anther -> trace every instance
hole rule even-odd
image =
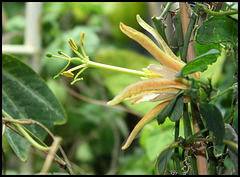
[[[84,46],[84,40],[85,32],[82,32],[81,35],[80,42],[81,46]]]
[[[68,42],[70,45],[72,49],[77,51],[78,49],[78,48],[74,42],[72,38],[71,37],[68,41]]]
[[[60,74],[66,77],[71,77],[71,78],[75,75],[73,73],[68,71],[65,71]]]

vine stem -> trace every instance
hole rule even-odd
[[[183,147],[181,148],[185,147],[186,149],[190,147],[187,147],[187,144],[184,146],[181,145],[181,141],[176,141],[175,143],[171,144],[171,145],[164,148],[162,150],[157,156],[157,158],[155,162],[154,171],[156,175],[160,175],[159,171],[158,170],[158,165],[162,156],[165,152],[170,150],[174,148]],[[192,139],[192,141],[188,143],[199,142],[203,142],[201,141],[210,142],[215,142],[215,140],[210,138],[194,138],[196,139]],[[238,144],[235,143],[231,141],[224,139],[223,138],[223,143],[232,147],[238,150]]]
[[[158,21],[160,19],[163,19],[165,17],[169,10],[171,6],[174,2],[168,2],[166,6],[163,11],[159,17],[157,17]]]
[[[231,15],[238,14],[238,10],[235,10],[223,12],[215,12],[208,9],[205,5],[201,4],[198,6],[201,7],[205,13],[206,13],[213,16],[218,16]]]
[[[53,134],[46,126],[39,122],[35,120],[31,119],[14,119],[7,113],[3,110],[2,111],[2,115],[6,117],[2,117],[2,120],[7,123],[8,122],[12,123],[21,133],[17,132],[13,128],[12,130],[19,134],[21,136],[25,138],[36,148],[40,149],[41,150],[46,154],[51,151],[50,155],[51,154],[54,154],[55,158],[53,157],[52,159],[52,155],[49,157],[48,158],[55,161],[64,168],[71,175],[75,173],[73,173],[71,165],[66,155],[61,146],[62,145],[59,145],[61,138],[62,137],[57,137],[53,135]],[[54,145],[54,141],[51,147],[49,147],[42,142],[43,141],[38,141],[38,142],[33,139],[29,131],[22,126],[23,124],[29,125],[33,124],[37,124],[43,128],[52,138],[55,142],[56,141]],[[53,153],[52,149],[54,149],[56,145],[56,142],[58,142],[58,147],[61,152],[63,157],[66,162],[65,162],[55,153]],[[45,171],[46,172],[46,168],[48,168],[48,166],[45,166],[45,168],[43,168]],[[48,160],[47,164],[49,165],[50,160]],[[37,147],[42,147],[41,149]],[[19,128],[20,126],[20,130]],[[26,137],[27,134],[27,138]]]
[[[194,59],[195,57],[195,49],[193,41],[188,44],[189,41],[189,39],[186,39],[190,37],[190,42],[192,39],[192,34],[193,22],[194,18],[191,22],[190,20],[190,16],[189,11],[188,11],[190,7],[184,2],[180,2],[180,11],[181,15],[182,29],[184,39],[184,46],[187,47],[187,52],[183,60],[185,60],[188,62]],[[199,144],[199,147],[196,152],[197,167],[198,171],[198,175],[208,175],[208,170],[206,154],[206,150],[205,146],[201,146],[200,142],[196,142]],[[197,123],[194,111],[193,112],[191,108],[192,116],[193,127],[194,133],[196,133],[200,131],[200,129]],[[196,3],[194,10],[194,11],[198,11],[198,3]],[[196,12],[194,12],[193,15],[194,16]],[[183,53],[185,52],[183,49]],[[189,45],[187,46],[186,46],[187,44]]]
[[[47,151],[51,150],[51,147],[43,146],[41,145],[32,138],[24,128],[20,125],[16,123],[13,123],[13,124],[21,133],[32,145],[38,149],[45,151]],[[3,110],[2,111],[2,115],[5,115],[3,116],[10,118],[8,119],[13,119],[12,117]]]
[[[40,173],[42,175],[46,174],[49,170],[51,165],[54,158],[54,153],[55,155],[59,147],[62,140],[62,138],[60,137],[54,137],[54,140],[51,146],[51,150],[49,151],[45,160],[44,164]]]

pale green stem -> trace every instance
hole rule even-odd
[[[12,124],[21,132],[21,133],[26,139],[27,140],[35,147],[40,150],[47,151],[51,150],[51,147],[49,147],[43,146],[36,142],[27,132],[22,126],[22,125],[15,123]],[[10,119],[14,119],[11,116],[2,109],[2,115],[9,118]]]
[[[71,72],[82,68],[88,67],[88,64],[81,64],[83,65],[79,65],[68,70],[67,71],[67,72]]]
[[[68,72],[70,72],[83,68],[91,67],[103,69],[106,69],[119,72],[130,74],[142,77],[146,77],[145,72],[131,69],[124,68],[110,65],[99,63],[88,60],[89,61],[82,61],[84,64],[77,66],[68,70]]]
[[[67,58],[55,55],[50,56],[53,58],[55,58],[67,60],[69,61],[69,58]]]
[[[158,165],[161,158],[161,157],[164,153],[165,152],[171,149],[175,148],[180,147],[179,144],[180,143],[175,142],[177,143],[175,143],[170,146],[168,146],[162,149],[162,150],[158,155],[154,166],[154,170],[156,175],[160,175],[159,171],[158,170]]]
[[[238,150],[238,144],[235,143],[231,141],[224,139],[223,138],[223,143],[227,145],[231,146]],[[193,140],[193,142],[198,141],[202,141],[215,142],[215,140],[214,139],[206,138],[195,138],[197,139]]]
[[[184,143],[187,144],[188,144],[193,141],[194,141],[195,138],[198,138],[196,137],[202,134],[207,131],[209,130],[206,128],[204,129],[203,129],[199,131],[193,135],[187,138]]]
[[[156,18],[158,19],[163,19],[165,17],[169,10],[171,6],[174,2],[168,2],[166,6],[163,11],[159,17]]]
[[[91,61],[88,61],[87,63],[89,67],[93,67],[98,68],[111,70],[124,73],[130,74],[142,77],[145,77],[145,73],[141,71],[134,70],[120,67],[108,65],[95,62]]]
[[[238,10],[234,10],[222,12],[215,12],[208,9],[205,5],[201,4],[198,6],[201,7],[204,11],[205,12],[210,15],[215,16],[220,16],[229,15],[233,15],[238,13]]]
[[[226,93],[235,88],[235,84],[232,86],[220,93],[215,96],[211,97],[211,100],[213,100],[220,96],[224,95]]]
[[[84,62],[88,62],[89,60],[87,56],[83,57],[80,53],[72,48],[72,49]],[[84,51],[82,48],[81,46],[82,51]],[[84,53],[86,56],[85,52]]]

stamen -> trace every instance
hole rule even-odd
[[[82,76],[81,78],[76,79],[71,82],[70,85],[72,85],[76,83],[78,81],[79,81],[83,80]]]
[[[71,77],[71,78],[75,75],[71,72],[69,71],[65,71],[60,74],[67,77]]]
[[[84,44],[84,42],[85,32],[82,32],[81,34],[80,41],[80,45],[82,53],[85,59],[87,56],[83,48]]]
[[[62,55],[68,58],[69,61],[71,59],[67,54],[63,53],[61,49],[60,49],[56,52],[58,52],[58,54]]]
[[[70,45],[72,49],[77,51],[78,49],[78,48],[74,42],[72,38],[71,37],[68,41],[68,42]]]
[[[84,46],[84,42],[85,32],[82,32],[81,35],[80,42],[81,46]]]

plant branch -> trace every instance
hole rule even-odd
[[[191,19],[190,18],[189,9],[190,7],[184,2],[180,2],[180,10],[181,16],[182,28],[184,39],[184,44],[182,54],[182,60],[185,61],[189,62],[195,58],[195,49],[194,44],[193,42],[189,43],[189,40],[192,40],[192,32],[197,16],[199,2],[196,3],[192,14]],[[207,161],[206,156],[206,148],[199,143],[199,148],[196,152],[196,156],[198,173],[200,175],[207,175],[208,173]],[[196,133],[201,130],[200,129],[199,127],[195,116],[195,112],[191,108],[193,127],[194,133]]]
[[[32,145],[38,149],[45,151],[48,151],[52,148],[50,147],[49,147],[41,145],[32,138],[23,126],[17,123],[13,123],[13,124],[21,133]],[[3,110],[2,111],[2,115],[3,113],[4,117],[6,117],[10,119],[14,119],[12,117]]]
[[[234,143],[234,142],[224,139],[223,138],[223,143],[227,145],[231,146],[238,150],[238,144]],[[197,139],[193,140],[193,142],[204,141],[211,142],[215,142],[215,140],[214,139],[206,138],[195,138]]]
[[[178,147],[174,149],[174,159],[176,166],[177,171],[179,175],[182,175],[182,173],[180,165],[179,153],[179,149]],[[178,119],[175,123],[175,142],[177,142],[179,134],[179,126],[180,122]]]
[[[3,115],[6,116],[7,114],[8,118],[4,117],[2,119],[5,123],[9,122],[13,124],[16,128],[19,126],[23,125],[24,124],[29,125],[33,124],[37,124],[43,128],[52,138],[53,140],[56,138],[53,134],[46,126],[39,122],[35,120],[31,119],[13,119],[12,117],[8,117],[11,115],[8,115],[3,109]],[[58,164],[64,168],[71,174],[73,174],[71,167],[71,165],[66,156],[64,151],[63,150],[61,146],[59,146],[59,149],[62,154],[64,158],[65,162],[57,155],[55,153],[55,157],[57,157],[52,159],[58,163]],[[21,134],[15,130],[11,128],[11,129],[17,133],[21,136],[25,138],[24,134],[29,134],[29,135],[33,140],[34,142],[35,140],[38,142],[35,142],[41,146],[45,147],[50,148],[51,151],[51,147],[47,147],[48,146],[41,141],[41,140],[34,138],[36,136],[34,135],[24,127],[22,126],[23,130],[22,131],[26,133]],[[39,149],[41,150],[46,154],[48,154],[47,150]],[[18,125],[17,127],[15,126]],[[22,133],[20,130],[19,131]],[[21,125],[19,125],[20,123]]]
[[[160,20],[164,18],[168,12],[171,6],[174,2],[168,2],[166,6],[163,11],[159,17],[155,17],[159,20],[160,18]]]
[[[234,89],[238,89],[237,88],[238,83],[237,83],[233,84],[233,85],[222,92],[212,97],[211,96],[211,100],[213,100],[221,96],[230,91]]]
[[[50,167],[52,163],[52,161],[54,158],[54,156],[58,149],[62,140],[62,138],[60,137],[54,137],[54,140],[51,146],[51,150],[49,151],[44,163],[44,164],[40,173],[42,175],[46,174],[49,170]]]
[[[181,11],[181,16],[182,28],[184,39],[184,43],[182,51],[182,60],[186,62],[186,61],[188,62],[194,59],[195,57],[195,50],[194,45],[192,39],[193,39],[192,35],[192,31],[197,18],[198,7],[198,3],[196,3],[192,14],[191,19],[187,9],[190,8],[186,5],[182,5],[184,4],[180,3],[180,6],[183,11]],[[189,42],[190,41],[192,42]]]
[[[181,147],[185,148],[184,147],[186,146],[182,146],[182,145],[181,141],[178,141],[174,143],[169,146],[166,147],[162,149],[162,151],[158,154],[154,167],[154,171],[156,175],[160,175],[160,174],[158,170],[158,165],[160,160],[162,156],[165,152],[170,150],[171,149]],[[197,138],[192,141],[193,142],[215,142],[215,140],[210,138]],[[238,144],[235,143],[231,141],[223,139],[223,143],[227,145],[231,146],[238,150]]]
[[[231,15],[238,14],[238,10],[234,10],[222,12],[215,12],[208,9],[205,5],[201,4],[198,6],[200,7],[204,10],[203,11],[210,15],[214,16],[218,16]]]
[[[154,166],[154,171],[156,175],[160,175],[159,171],[158,170],[158,165],[161,158],[164,153],[165,152],[171,149],[176,148],[181,146],[179,146],[179,142],[179,141],[172,144],[171,145],[164,148],[162,150],[158,155]]]

